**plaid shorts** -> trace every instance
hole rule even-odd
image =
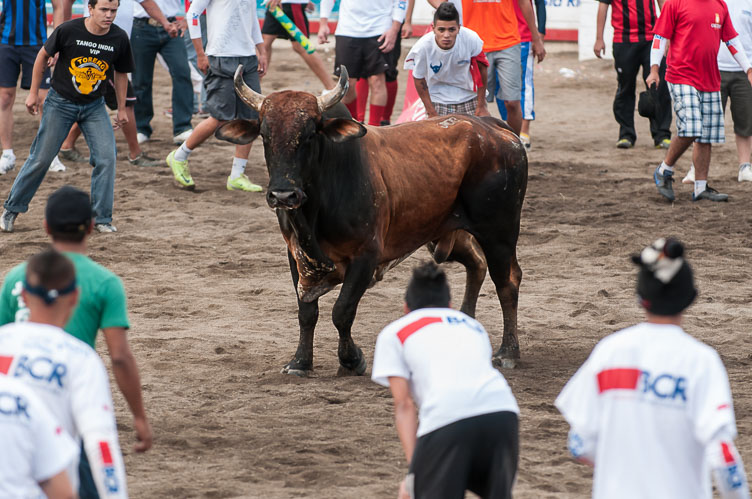
[[[463,114],[474,115],[477,105],[477,98],[461,103],[455,104],[447,104],[432,102],[435,110],[439,116],[442,116],[450,114]]]
[[[696,137],[696,142],[707,143],[721,143],[725,142],[724,121],[720,92],[707,92],[699,91],[690,85],[684,84],[673,84],[669,82],[668,86],[672,99],[677,123],[678,137]]]

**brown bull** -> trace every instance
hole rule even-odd
[[[359,301],[369,286],[382,278],[386,271],[427,243],[437,261],[458,261],[466,267],[467,277],[462,311],[472,316],[487,268],[496,287],[504,317],[504,334],[501,346],[495,357],[500,364],[510,367],[519,356],[517,333],[517,300],[522,273],[515,257],[520,225],[520,214],[527,183],[527,158],[519,138],[499,119],[455,115],[383,128],[365,126],[351,119],[343,104],[337,104],[347,91],[347,71],[343,66],[338,87],[319,97],[306,92],[280,91],[265,97],[246,87],[239,67],[235,80],[236,91],[245,102],[260,113],[257,121],[238,120],[225,124],[217,133],[218,138],[244,144],[261,134],[270,178],[266,202],[275,209],[288,250],[291,273],[298,297],[300,336],[297,352],[282,372],[305,375],[313,368],[313,335],[318,316],[318,298],[339,284],[343,284],[331,314],[339,335],[340,373],[364,374],[366,365],[362,352],[352,341],[351,330]]]

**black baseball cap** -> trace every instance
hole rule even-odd
[[[70,185],[66,185],[55,191],[48,199],[45,211],[45,217],[48,228],[53,232],[66,233],[81,233],[85,232],[91,223],[92,213],[90,199],[88,194]]]

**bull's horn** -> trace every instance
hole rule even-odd
[[[337,85],[333,88],[317,98],[319,109],[322,113],[335,105],[344,97],[348,90],[349,86],[349,76],[345,66],[341,64],[340,69],[340,76]]]
[[[239,64],[234,76],[234,85],[237,95],[250,107],[257,111],[260,111],[262,104],[266,97],[256,92],[247,85],[243,79],[243,66]]]

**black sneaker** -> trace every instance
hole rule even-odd
[[[6,209],[4,209],[0,218],[0,229],[5,232],[13,232],[14,223],[18,213],[12,212]]]
[[[654,180],[657,187],[659,193],[670,201],[674,201],[675,197],[672,185],[674,180],[673,177],[673,172],[667,171],[663,174],[659,173],[660,167],[659,165],[654,172]]]
[[[707,200],[717,202],[724,202],[728,201],[728,195],[721,193],[714,189],[707,185],[704,191],[697,195],[693,193],[692,197],[692,201]]]
[[[88,162],[89,158],[83,156],[75,147],[71,149],[60,149],[58,153],[58,157],[63,160],[74,162]]]

